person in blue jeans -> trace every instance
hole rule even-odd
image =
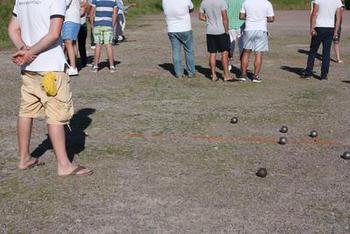
[[[338,39],[338,34],[340,25],[342,4],[341,0],[314,0],[312,3],[312,12],[310,18],[310,33],[311,37],[310,50],[308,57],[307,64],[306,68],[301,75],[301,78],[310,79],[313,73],[314,64],[318,49],[322,43],[323,48],[322,55],[321,80],[328,80],[329,67],[330,61],[330,56],[332,41]],[[335,22],[335,14],[337,19]]]
[[[170,40],[172,48],[172,57],[174,66],[175,74],[176,78],[182,78],[184,75],[184,69],[182,63],[182,46],[185,52],[186,66],[187,74],[189,78],[195,77],[195,58],[193,44],[193,36],[192,32],[190,12],[192,12],[194,8],[193,4],[191,0],[179,0],[175,1],[171,0],[163,0],[162,4],[166,19],[168,31],[168,36]]]

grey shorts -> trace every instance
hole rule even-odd
[[[259,30],[255,31],[244,31],[243,38],[243,48],[249,50],[256,52],[265,52],[269,50],[268,43],[268,32],[267,32]]]

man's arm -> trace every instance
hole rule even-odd
[[[112,22],[112,26],[114,29],[117,21],[118,10],[118,7],[114,7],[113,9]]]
[[[86,1],[82,1],[80,5],[80,16],[83,17],[85,15],[86,11],[87,5]]]
[[[343,11],[341,7],[339,8],[338,8],[336,12],[336,16],[335,29],[333,38],[337,38],[338,36],[338,34],[342,18],[342,11]]]
[[[273,23],[275,20],[275,16],[268,16],[267,19],[268,24],[269,23]]]
[[[246,20],[246,13],[240,12],[240,14],[239,19],[242,20]]]
[[[207,17],[204,13],[200,12],[199,13],[199,20],[204,21],[208,20],[207,19]]]
[[[26,47],[26,46],[23,40],[22,39],[21,34],[21,30],[16,18],[16,16],[12,16],[10,20],[10,22],[8,28],[8,33],[11,40],[18,50],[23,49]]]
[[[225,33],[228,33],[228,21],[227,10],[222,10],[221,12],[223,20],[224,30],[225,28]]]
[[[55,43],[56,43],[60,36],[63,22],[63,17],[55,17],[50,20],[50,25],[49,32],[35,44],[33,45],[28,49],[22,49],[13,55],[14,58],[19,57],[21,57],[21,61],[15,64],[20,65],[26,64],[32,62],[32,58],[38,55],[42,52],[46,50]]]
[[[89,16],[90,23],[93,29],[94,25],[95,11],[95,6],[91,5],[90,8],[88,16]]]
[[[310,16],[310,32],[311,36],[315,36],[316,34],[315,28],[316,24],[316,19],[319,8],[318,4],[314,3],[313,4],[313,8],[312,12]]]

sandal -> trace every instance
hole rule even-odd
[[[41,166],[46,164],[43,162],[41,162],[37,159],[34,160],[34,161],[25,167],[23,168],[18,168],[21,170],[28,170],[33,168],[37,166]]]
[[[78,173],[81,172],[81,171],[86,169],[88,168],[78,165],[72,172],[66,175],[60,175],[60,177],[73,176],[89,176],[93,174],[93,170],[87,170],[89,171],[82,173]]]

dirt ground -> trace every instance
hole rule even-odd
[[[10,51],[0,53],[1,80],[0,133],[0,233],[350,233],[350,162],[339,158],[343,152],[350,149],[349,124],[350,109],[349,26],[344,23],[342,41],[344,65],[332,63],[329,81],[303,80],[297,75],[305,66],[309,40],[307,11],[277,12],[277,22],[270,26],[270,52],[265,55],[262,74],[264,82],[260,84],[236,82],[232,83],[212,82],[207,78],[208,70],[205,40],[205,25],[193,17],[198,76],[194,79],[176,79],[172,76],[170,47],[162,14],[147,16],[129,23],[127,31],[128,41],[115,47],[119,71],[111,75],[106,67],[96,75],[84,67],[79,76],[71,79],[76,111],[71,124],[73,132],[68,134],[68,150],[80,164],[89,166],[95,170],[94,175],[86,178],[59,178],[56,174],[56,164],[50,143],[47,139],[45,120],[36,120],[32,135],[32,152],[46,164],[27,171],[17,171],[16,117],[18,110],[20,82],[18,68],[9,61]],[[268,169],[267,178],[259,178],[254,174],[260,166]],[[313,128],[319,132],[320,137],[314,141],[307,136]],[[288,138],[288,144],[283,146],[276,143],[283,134]],[[283,124],[290,128],[286,135],[278,131]],[[239,118],[238,125],[229,124],[233,115]],[[350,15],[346,12],[344,22],[350,20]],[[320,66],[315,68],[319,75]]]

